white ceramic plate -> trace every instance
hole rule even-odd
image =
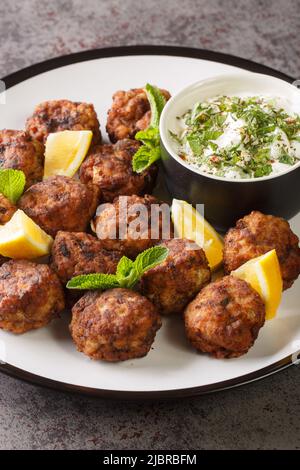
[[[20,378],[59,389],[78,391],[103,396],[126,398],[156,398],[200,394],[242,384],[268,375],[290,364],[293,356],[300,348],[299,279],[291,289],[284,293],[282,305],[276,319],[265,324],[254,347],[244,356],[238,359],[218,360],[197,353],[186,341],[182,323],[178,318],[164,319],[163,326],[156,337],[153,348],[145,358],[113,364],[92,361],[76,351],[68,332],[69,314],[55,321],[48,327],[18,336],[0,331],[0,358],[4,361],[0,366],[2,371]],[[23,128],[26,119],[37,103],[46,100],[66,98],[71,100],[93,102],[99,117],[103,134],[106,120],[106,113],[111,103],[111,96],[115,90],[142,86],[147,82],[154,83],[175,93],[190,84],[204,78],[245,69],[273,75],[289,81],[289,77],[267,68],[244,60],[205,51],[167,47],[149,46],[90,51],[48,61],[16,73],[6,78],[6,105],[0,104],[0,128]],[[292,228],[300,235],[300,214],[291,221]]]

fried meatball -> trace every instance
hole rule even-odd
[[[99,122],[93,105],[91,104],[79,102],[74,102],[67,100],[55,100],[43,102],[37,105],[32,116],[27,119],[26,125],[26,129],[33,138],[45,144],[48,134],[66,130],[91,130],[93,133],[93,143],[96,144],[101,142],[101,135],[99,127]]]
[[[132,159],[140,145],[136,140],[125,139],[117,142],[115,145],[106,145],[96,146],[92,152],[85,160],[81,166],[80,171],[80,180],[84,183],[92,183],[99,187],[101,191],[103,201],[110,202],[116,197],[120,195],[141,195],[151,192],[155,183],[158,168],[155,164],[140,173],[134,172],[132,168]]]
[[[43,149],[40,143],[35,140],[33,140],[27,132],[15,130],[0,130],[0,168],[6,169],[10,168],[24,171],[26,179],[26,189],[42,179],[43,175]]]
[[[196,349],[200,351],[209,353],[218,358],[227,358],[238,357],[246,353],[254,343],[258,335],[260,328],[264,325],[265,319],[265,306],[263,301],[256,291],[245,281],[232,276],[226,276],[206,286],[187,307],[184,314],[186,334],[189,340]]]
[[[17,209],[15,205],[10,202],[7,198],[0,193],[0,225],[3,225],[10,220],[13,215]]]
[[[117,198],[111,203],[107,203],[99,206],[97,210],[96,216],[93,221],[92,226],[98,237],[102,242],[103,247],[109,250],[119,251],[130,258],[135,258],[139,253],[152,246],[163,238],[170,238],[173,233],[173,228],[170,219],[169,206],[158,201],[155,197],[148,195],[141,197],[133,195],[131,196],[121,196]]]
[[[0,328],[15,333],[23,333],[29,330],[39,328],[46,325],[63,310],[65,305],[63,289],[57,276],[47,265],[30,262],[26,260],[12,260],[3,264],[0,268]]]
[[[254,211],[238,221],[235,227],[230,229],[226,235],[224,241],[224,266],[225,270],[228,274],[249,260],[258,256],[262,255],[275,248],[279,260],[283,282],[283,288],[286,289],[290,287],[300,274],[300,256],[299,239],[292,231],[287,221],[281,218],[270,215],[266,215],[258,211]]]
[[[27,190],[20,199],[18,206],[44,230],[54,237],[59,230],[74,232],[81,232],[86,230],[89,222],[96,210],[97,203],[93,189],[74,179],[64,176],[54,176],[48,178],[44,181],[34,185]]]
[[[161,325],[161,319],[156,309],[150,301],[136,292],[121,288],[116,288],[103,292],[95,291],[86,293],[75,305],[72,310],[72,320],[70,326],[71,335],[79,351],[94,359],[99,359],[112,362],[142,357],[148,353],[153,342],[157,331]]]
[[[52,248],[51,267],[57,274],[61,281],[65,284],[74,276],[92,273],[104,273],[111,274],[115,273],[118,262],[121,257],[120,253],[103,249],[101,241],[93,236],[86,233],[74,233],[59,231],[56,236]]]
[[[111,141],[114,142],[126,138],[134,138],[135,134],[140,130],[144,130],[149,126],[151,117],[150,105],[145,91],[141,88],[139,88],[126,91],[117,91],[113,96],[113,102],[111,108],[108,112],[108,115],[106,129]],[[160,90],[167,101],[170,97],[170,93],[165,90]]]
[[[161,314],[181,313],[187,305],[195,296],[211,279],[211,272],[204,251],[191,241],[184,239],[170,239],[162,242],[158,245],[168,248],[169,252],[168,256],[164,262],[146,272],[143,276],[140,282],[140,287],[141,293],[147,297],[158,309]]]

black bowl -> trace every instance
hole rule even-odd
[[[204,204],[204,216],[218,231],[226,231],[229,227],[234,225],[237,220],[253,210],[259,210],[265,213],[279,216],[289,219],[300,211],[300,165],[293,166],[285,172],[258,178],[238,179],[229,179],[212,176],[200,171],[188,164],[179,157],[174,142],[170,136],[169,130],[175,132],[178,128],[178,118],[198,101],[204,100],[222,94],[233,95],[237,94],[270,95],[277,96],[286,100],[292,108],[292,112],[300,113],[300,91],[291,84],[273,77],[265,75],[244,72],[216,76],[201,81],[189,86],[172,97],[165,106],[160,121],[160,128],[162,155],[162,162],[165,174],[166,183],[172,197],[185,200],[193,205]]]

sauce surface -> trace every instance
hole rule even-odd
[[[206,101],[197,103],[182,116],[178,116],[178,133],[169,131],[171,136],[176,143],[178,155],[188,163],[206,173],[231,179],[254,178],[280,173],[299,163],[300,159],[300,116],[296,114],[289,114],[283,106],[282,99],[258,96],[239,97],[219,96]]]

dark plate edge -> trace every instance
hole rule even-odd
[[[242,68],[249,71],[270,75],[284,80],[290,83],[294,82],[293,78],[279,71],[252,61],[228,54],[202,49],[175,46],[141,45],[113,47],[108,48],[88,50],[50,59],[30,66],[8,75],[2,78],[7,89],[37,75],[67,65],[102,58],[136,55],[162,55],[195,58],[222,63]],[[182,389],[158,391],[117,391],[84,387],[57,381],[33,374],[8,364],[0,364],[0,371],[9,376],[40,386],[52,389],[110,399],[125,400],[162,400],[196,396],[224,390],[243,385],[261,379],[286,368],[292,364],[292,354],[271,365],[251,373],[221,382],[203,386]]]

